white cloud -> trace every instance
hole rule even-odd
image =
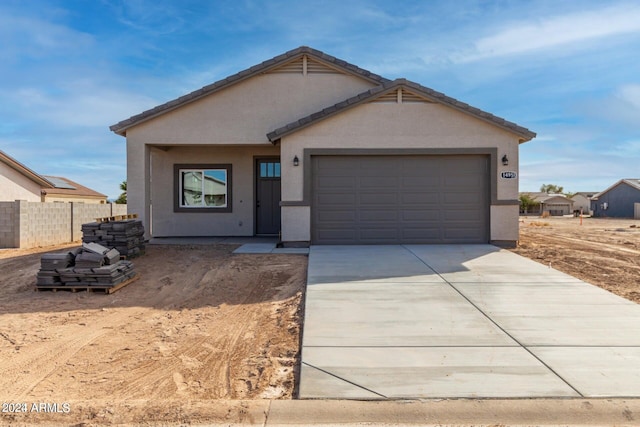
[[[640,160],[640,140],[628,140],[630,141],[625,141],[615,144],[611,147],[604,154],[617,157],[624,158],[634,157]],[[635,174],[640,176],[640,170]]]
[[[45,123],[58,127],[64,127],[107,126],[157,105],[158,101],[142,95],[135,95],[129,92],[123,92],[117,89],[105,88],[94,82],[87,81],[83,82],[75,82],[73,86],[59,89],[56,93],[49,93],[37,88],[24,88],[5,95],[6,99],[11,99],[12,105],[29,116],[29,121]]]
[[[45,21],[37,18],[17,16],[11,14],[3,10],[0,14],[0,37],[3,41],[0,45],[0,58],[11,59],[28,56],[36,57],[57,55],[61,52],[79,54],[94,45],[95,40],[92,35],[69,28],[65,26]]]
[[[619,87],[604,97],[593,98],[576,102],[572,108],[579,114],[585,116],[585,126],[592,126],[596,123],[600,124],[604,131],[620,133],[626,130],[630,130],[637,133],[640,129],[640,84],[627,84]]]
[[[574,44],[605,37],[633,33],[640,33],[640,5],[630,3],[601,9],[575,13],[541,19],[534,23],[528,24],[514,23],[490,36],[484,37],[476,41],[474,51],[459,55],[456,59],[460,62],[466,62],[495,57],[526,53],[535,51],[552,49],[570,44]]]
[[[632,106],[637,110],[636,112],[640,114],[640,84],[629,84],[621,87],[618,92],[618,97]]]

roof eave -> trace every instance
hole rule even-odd
[[[0,151],[0,161],[1,161],[18,172],[30,179],[36,183],[44,187],[53,188],[54,186],[51,182],[26,166],[9,156],[4,152]]]
[[[316,60],[331,68],[337,68],[355,77],[361,78],[375,84],[379,84],[391,81],[386,78],[324,53],[306,46],[302,46],[270,59],[192,92],[131,117],[109,127],[111,131],[126,138],[126,131],[130,128],[168,113],[231,86],[261,74],[266,73],[282,65],[305,55],[311,56]]]
[[[288,124],[267,134],[269,141],[273,142],[312,125],[341,113],[342,112],[362,104],[401,88],[407,88],[417,92],[422,96],[431,101],[448,107],[502,129],[519,137],[519,143],[524,143],[536,137],[536,133],[532,132],[525,128],[501,118],[451,98],[443,94],[404,79],[398,79],[383,84],[315,113]]]

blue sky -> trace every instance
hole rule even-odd
[[[301,45],[308,45],[391,79],[404,77],[524,126],[537,133],[537,138],[521,146],[520,190],[535,191],[544,183],[558,184],[570,191],[602,190],[622,178],[640,178],[640,1],[574,1],[462,0],[384,1],[362,0],[319,1],[59,0],[3,0],[0,4],[0,149],[43,175],[63,175],[115,198],[119,193],[118,184],[126,178],[125,139],[108,131],[110,125]]]

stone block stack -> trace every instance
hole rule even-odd
[[[37,274],[37,286],[51,286],[62,285],[61,279],[58,270],[67,268],[73,265],[79,249],[77,249],[69,252],[50,254],[44,254],[41,258],[41,268]]]
[[[144,226],[140,220],[130,219],[116,221],[87,223],[82,225],[83,243],[97,243],[108,248],[115,249],[122,255],[130,258],[144,254],[145,247],[144,234]]]
[[[88,288],[93,287],[106,290],[135,277],[136,273],[132,262],[120,259],[120,253],[115,249],[111,249],[95,243],[84,243],[82,247],[70,252],[55,254],[44,254],[41,259],[41,268],[37,276],[37,289]]]

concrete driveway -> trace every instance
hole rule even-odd
[[[385,399],[416,398],[640,397],[640,306],[561,272],[491,245],[406,245],[402,246],[312,246],[310,251],[303,337],[300,398]]]

